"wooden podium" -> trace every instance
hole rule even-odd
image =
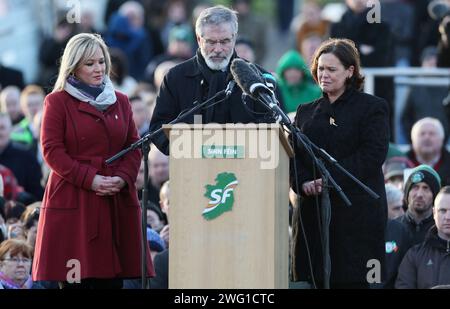
[[[292,151],[278,124],[244,124],[216,125],[196,125],[178,124],[163,126],[170,139],[170,243],[169,266],[169,288],[203,288],[226,289],[230,288],[259,289],[288,288],[288,223],[289,161]]]

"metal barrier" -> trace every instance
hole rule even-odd
[[[394,139],[396,143],[405,143],[406,139],[403,135],[402,128],[400,122],[400,117],[407,99],[407,93],[410,86],[422,85],[425,86],[446,86],[450,88],[450,68],[433,68],[411,67],[387,67],[383,68],[363,68],[362,73],[365,77],[364,92],[371,94],[374,94],[375,84],[375,77],[394,77],[395,91],[394,114],[394,126],[395,137]]]
[[[396,77],[393,82],[397,84],[401,81],[403,85],[407,80],[409,85],[435,85],[450,86],[450,69],[438,68],[405,67],[386,67],[384,68],[363,68],[362,73],[365,77],[365,81],[364,92],[371,94],[374,94],[375,81],[375,77]],[[398,77],[407,77],[410,76],[419,76],[415,78],[401,79],[399,81]]]

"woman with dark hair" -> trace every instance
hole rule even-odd
[[[299,105],[294,124],[318,146],[328,152],[348,171],[379,195],[380,199],[374,199],[335,167],[327,166],[331,175],[340,186],[352,204],[349,208],[343,201],[338,193],[330,188],[331,222],[329,228],[329,242],[331,265],[330,288],[368,288],[369,261],[378,260],[382,265],[384,254],[384,233],[386,221],[386,200],[382,167],[388,148],[389,133],[388,128],[388,108],[386,100],[361,92],[364,79],[360,72],[360,58],[354,42],[346,39],[329,39],[318,48],[312,62],[312,75],[321,88],[324,96],[311,103]],[[292,168],[291,186],[301,197],[301,206],[295,209],[294,218],[292,272],[293,281],[308,281],[321,288],[323,284],[323,255],[321,239],[322,224],[320,217],[322,185],[322,179],[320,173],[304,150],[296,146],[296,169]],[[309,245],[310,258],[308,258],[306,245]],[[309,262],[311,258],[311,268]]]

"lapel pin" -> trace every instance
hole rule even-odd
[[[337,123],[336,125],[335,120],[333,117],[330,117],[329,121],[330,125],[334,125],[333,126],[337,127]]]

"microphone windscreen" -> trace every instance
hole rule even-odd
[[[440,20],[446,16],[450,14],[450,6],[447,2],[441,1],[434,1],[429,3],[428,8],[428,12],[431,18],[435,20]]]
[[[235,59],[232,63],[230,69],[235,81],[243,91],[248,94],[251,94],[250,90],[250,86],[256,83],[263,83],[263,80],[247,62],[241,59]]]

